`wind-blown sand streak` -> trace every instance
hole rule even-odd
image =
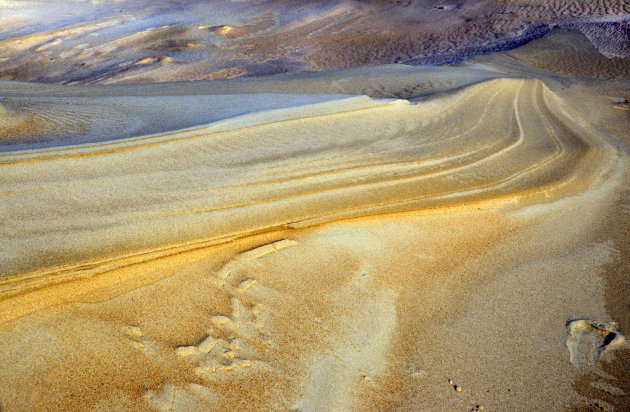
[[[9,242],[2,253],[5,275],[64,264],[91,256],[125,252],[204,239],[210,240],[240,236],[274,227],[302,226],[306,223],[388,212],[411,210],[519,195],[573,191],[588,187],[588,180],[574,178],[582,163],[606,165],[606,155],[590,149],[592,138],[569,126],[568,121],[556,116],[552,93],[539,81],[502,79],[476,85],[437,101],[413,104],[401,101],[368,107],[364,109],[295,119],[208,134],[203,129],[143,139],[140,143],[91,146],[77,157],[58,151],[50,158],[39,151],[24,153],[16,165],[3,161],[4,213]],[[476,101],[488,102],[478,118],[469,114]],[[79,180],[56,180],[67,173],[69,162]],[[185,233],[173,233],[171,227],[187,226]],[[64,237],[62,250],[54,239]]]

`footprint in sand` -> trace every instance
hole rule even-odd
[[[176,354],[186,361],[190,362],[195,366],[195,371],[200,378],[208,382],[231,378],[237,375],[243,376],[249,373],[262,371],[270,369],[269,365],[260,359],[265,347],[270,346],[268,338],[263,332],[263,328],[259,321],[260,312],[258,307],[254,306],[248,307],[236,298],[232,298],[232,311],[231,316],[213,316],[212,320],[214,325],[207,336],[196,345],[176,347]],[[207,386],[191,383],[181,386],[177,386],[169,383],[159,390],[148,390],[143,397],[152,406],[161,411],[204,410],[203,404],[215,402],[221,395]]]
[[[567,322],[568,335],[566,343],[570,356],[570,360],[576,367],[581,368],[595,365],[603,352],[607,350],[623,345],[626,339],[619,331],[616,324],[600,322],[589,319],[575,319]]]
[[[262,360],[264,352],[273,348],[273,344],[264,329],[265,318],[263,306],[257,302],[257,297],[260,292],[269,291],[252,277],[252,272],[256,270],[258,260],[272,253],[299,244],[290,240],[283,240],[242,253],[225,265],[217,274],[218,283],[231,298],[231,314],[227,316],[212,316],[213,327],[208,331],[208,335],[197,345],[176,347],[176,354],[187,361],[193,363],[198,376],[208,382],[240,375],[270,370],[271,366]],[[206,401],[215,400],[221,395],[206,386],[190,383],[183,386],[178,386],[168,383],[159,391],[150,390],[145,393],[145,398],[149,404],[161,411],[184,410],[196,410]],[[147,343],[138,327],[127,327],[127,333],[138,348],[144,348]]]
[[[123,328],[124,331],[130,339],[129,343],[135,348],[141,350],[149,355],[154,354],[157,348],[156,344],[152,341],[144,336],[143,333],[139,327],[131,325],[128,325]]]
[[[232,298],[232,313],[231,317],[217,316],[212,317],[214,325],[205,339],[197,345],[180,347],[175,351],[178,355],[195,364],[195,370],[200,377],[210,380],[220,377],[222,373],[228,372],[233,373],[241,373],[245,371],[265,369],[269,367],[266,363],[258,359],[265,350],[271,343],[263,331],[263,327],[259,320],[260,311],[257,306],[248,307],[236,298]]]

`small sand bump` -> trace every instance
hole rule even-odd
[[[239,318],[247,309],[241,302],[241,301],[235,298],[231,298],[232,310],[232,317],[235,318]]]
[[[171,58],[167,56],[152,56],[150,57],[143,58],[134,63],[137,65],[145,65],[150,64],[156,62],[164,63],[168,63],[173,62],[172,58]]]
[[[239,324],[235,322],[231,319],[224,316],[212,316],[212,321],[217,325],[228,328],[229,329],[237,329],[241,326]]]
[[[227,366],[223,366],[222,365],[221,370],[226,371],[232,371],[236,369],[237,365],[236,363],[232,363],[232,364]]]
[[[142,65],[149,64],[157,60],[157,58],[155,57],[147,57],[142,59],[141,59],[136,62],[137,65]]]
[[[211,351],[217,344],[218,340],[211,336],[208,336],[207,338],[203,340],[201,344],[198,346],[198,350],[203,353],[207,353]]]
[[[246,280],[240,283],[239,288],[240,291],[245,291],[250,288],[254,286],[257,282],[255,279],[246,279]]]
[[[203,376],[208,374],[212,374],[216,373],[216,367],[205,364],[206,365],[201,365],[196,367],[195,369],[195,373],[200,376]]]
[[[197,347],[193,346],[186,346],[184,347],[178,347],[176,350],[177,355],[185,357],[187,356],[191,356],[195,355],[199,352]]]
[[[214,32],[221,35],[225,35],[228,34],[233,31],[233,28],[231,26],[225,25],[215,29]]]
[[[131,341],[129,342],[131,346],[137,349],[143,349],[147,346],[144,343],[136,341]]]
[[[122,328],[124,329],[123,330],[130,336],[138,338],[143,336],[143,334],[140,328],[136,326],[126,326]]]
[[[235,351],[238,351],[241,347],[240,341],[237,339],[233,339],[228,343],[228,347]]]

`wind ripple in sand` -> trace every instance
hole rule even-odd
[[[39,92],[28,91],[11,96],[10,90],[0,101],[0,153],[26,149],[39,149],[52,146],[64,146],[122,139],[205,125],[214,122],[243,115],[342,99],[348,96],[336,95],[286,95],[280,100],[277,95],[260,93],[255,95],[220,95],[168,96],[168,104],[164,104],[164,96],[73,96],[69,95],[51,96],[49,92],[40,88]]]
[[[457,93],[414,104],[407,101],[376,101],[365,98],[301,108],[281,111],[277,121],[248,126],[247,119],[229,122],[230,130],[199,128],[133,140],[1,155],[0,159],[4,242],[0,248],[4,278],[0,282],[0,297],[9,305],[7,298],[78,277],[86,277],[135,262],[274,229],[306,226],[344,218],[491,201],[493,205],[551,199],[586,188],[606,164],[606,150],[592,150],[593,137],[563,112],[560,99],[539,80],[497,79],[470,86]],[[32,311],[48,304],[44,299],[20,310]],[[21,315],[7,310],[3,318]]]

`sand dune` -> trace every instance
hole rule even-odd
[[[127,96],[99,95],[98,92],[76,97],[65,93],[55,96],[45,90],[36,90],[26,92],[6,90],[1,99],[3,106],[0,115],[0,151],[35,149],[51,146],[64,146],[129,138],[180,130],[184,128],[197,127],[213,122],[264,111],[265,115],[274,110],[348,98],[344,95],[275,95],[259,93],[254,95],[169,95],[167,106],[163,102],[164,96]],[[244,122],[260,122],[255,116]]]
[[[429,0],[384,1],[366,0],[302,1],[298,7],[290,0],[235,1],[173,1],[91,2],[76,0],[64,0],[55,6],[43,1],[0,3],[0,13],[3,25],[0,29],[0,79],[54,83],[106,83],[196,80],[302,72],[395,63],[426,64],[446,63],[488,52],[509,49],[545,35],[557,26],[581,29],[606,56],[629,57],[623,39],[627,36],[624,24],[630,17],[630,2],[617,0],[508,0],[447,0],[440,2]],[[72,13],[61,14],[64,9],[72,9]]]
[[[562,114],[556,97],[542,82],[533,80],[501,79],[470,86],[458,93],[427,102],[355,100],[355,108],[350,101],[343,101],[343,111],[331,107],[305,108],[295,113],[279,113],[283,120],[251,126],[237,124],[217,125],[121,142],[2,156],[5,228],[10,233],[21,234],[4,246],[2,267],[8,275],[92,257],[170,245],[174,247],[201,239],[213,242],[281,227],[302,227],[343,218],[409,210],[417,210],[481,200],[531,202],[530,197],[553,198],[585,187],[598,175],[591,165],[607,166],[608,153],[590,148],[593,137],[571,126],[571,119]],[[102,116],[113,124],[121,124],[113,113]],[[68,161],[79,180],[67,177]],[[485,102],[483,110],[471,115],[479,100]],[[188,227],[183,233],[173,232],[172,227]],[[56,250],[62,237],[63,250]],[[83,213],[77,215],[77,201]],[[66,113],[61,119],[72,120]]]
[[[615,353],[624,353],[624,314],[607,306],[610,286],[601,271],[626,256],[612,234],[625,230],[627,217],[611,226],[628,196],[623,190],[628,170],[627,152],[616,139],[627,139],[627,118],[593,87],[571,86],[508,55],[448,68],[378,67],[300,76],[215,82],[75,87],[4,82],[0,126],[4,137],[0,162],[2,234],[0,292],[0,363],[10,366],[0,371],[0,405],[8,410],[23,409],[252,410],[480,409],[558,408],[570,405],[621,405],[620,395],[577,395],[571,384],[588,368],[615,362]],[[628,389],[616,381],[605,384],[611,394]],[[612,325],[610,312],[623,324]],[[589,98],[589,109],[578,103]]]
[[[621,410],[628,404],[627,368],[628,294],[629,167],[628,148],[628,81],[567,76],[527,61],[538,52],[557,53],[546,41],[524,49],[443,67],[378,66],[321,73],[218,81],[125,85],[69,86],[0,82],[0,236],[0,409],[5,410],[481,410],[553,410],[603,407]]]

